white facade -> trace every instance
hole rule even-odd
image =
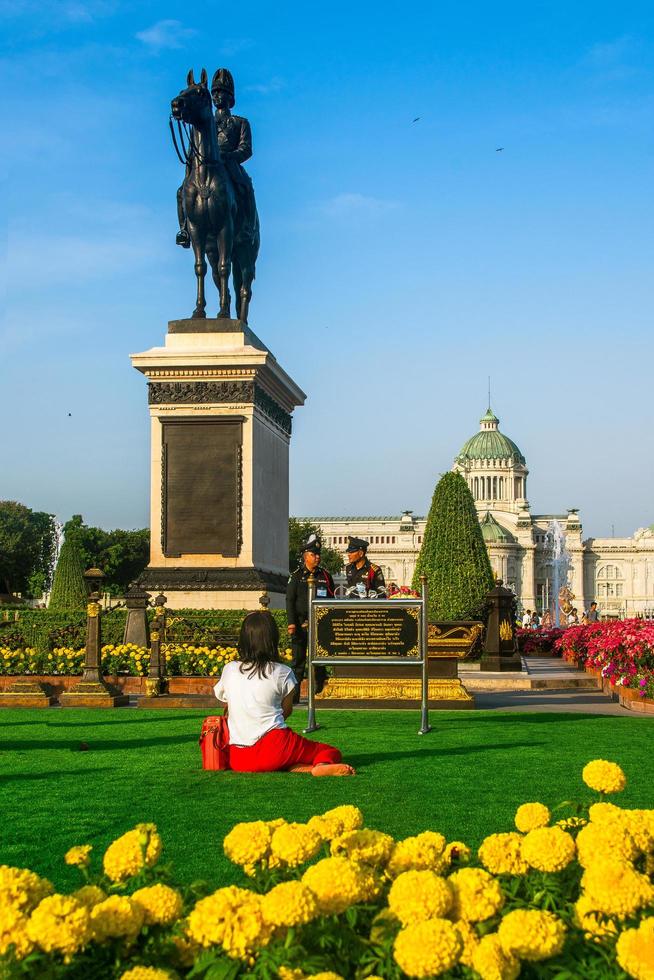
[[[564,513],[532,514],[526,494],[528,470],[518,447],[499,430],[499,421],[489,409],[480,422],[480,431],[467,442],[455,461],[453,469],[463,475],[473,495],[493,570],[517,595],[523,608],[543,610],[552,606],[552,573],[546,537],[551,520],[561,523],[570,560],[568,584],[574,596],[573,604],[581,615],[595,599],[603,616],[654,615],[654,527],[641,528],[628,538],[584,538],[578,509],[571,509]],[[307,518],[321,527],[324,544],[344,552],[349,534],[370,541],[369,557],[382,567],[387,581],[410,586],[427,519],[406,511],[401,516],[371,517],[313,517]]]

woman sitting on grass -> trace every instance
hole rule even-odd
[[[354,768],[342,762],[342,754],[337,748],[303,738],[288,728],[285,721],[293,711],[293,697],[297,682],[292,670],[278,661],[279,632],[274,618],[268,612],[254,612],[245,617],[241,630],[238,645],[239,659],[227,664],[214,690],[216,698],[227,705],[228,712],[230,769],[243,772],[266,772],[282,770],[294,772],[309,772],[316,776],[354,775]]]

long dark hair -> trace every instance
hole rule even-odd
[[[263,678],[268,674],[269,664],[279,661],[279,631],[275,619],[269,612],[257,611],[247,615],[242,624],[238,644],[238,650],[240,663],[240,671]]]

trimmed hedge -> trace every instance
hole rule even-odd
[[[26,609],[20,611],[19,621],[0,622],[0,645],[15,649],[31,647],[45,654],[57,647],[82,648],[86,641],[86,611],[56,612],[50,610]],[[245,610],[167,610],[167,641],[172,642],[214,646],[225,642],[234,643],[238,637]],[[102,617],[102,643],[118,645],[123,643],[126,615],[126,610],[123,608],[104,613]],[[279,628],[281,641],[286,636],[287,620],[285,610],[271,610]],[[149,608],[148,613],[150,620],[154,615],[154,610]]]
[[[87,601],[87,590],[84,575],[84,569],[81,555],[77,539],[74,533],[67,533],[60,552],[55,571],[49,605],[50,609],[57,612],[69,610],[73,611],[85,609]]]
[[[456,472],[448,472],[441,477],[435,489],[414,574],[413,587],[419,590],[421,574],[426,575],[429,588],[429,621],[455,621],[487,618],[487,595],[495,583],[472,495],[463,477]]]

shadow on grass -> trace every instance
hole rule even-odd
[[[54,771],[34,773],[15,773],[3,774],[2,779],[2,783],[21,781],[53,780],[62,777],[72,776],[78,778],[88,775],[88,772],[79,769],[73,770],[58,770]],[[112,771],[112,767],[102,766],[104,767],[94,767],[92,771],[94,775],[101,772]]]
[[[176,745],[189,744],[197,741],[197,735],[193,733],[183,735],[173,736],[164,736],[157,738],[142,738],[118,740],[95,740],[90,734],[86,739],[90,751],[103,751],[121,749],[138,749],[150,747],[160,747],[166,745]],[[35,740],[26,740],[4,741],[0,746],[0,752],[6,752],[26,750],[79,750],[79,746],[67,739],[54,740],[33,739]]]
[[[414,750],[407,750],[365,753],[348,752],[346,761],[354,766],[369,763],[388,761],[394,761],[400,759],[423,759],[427,757],[446,757],[472,755],[496,750],[501,751],[514,748],[532,748],[546,744],[538,741],[522,742],[507,742],[496,744],[487,744],[431,748],[424,741]]]

